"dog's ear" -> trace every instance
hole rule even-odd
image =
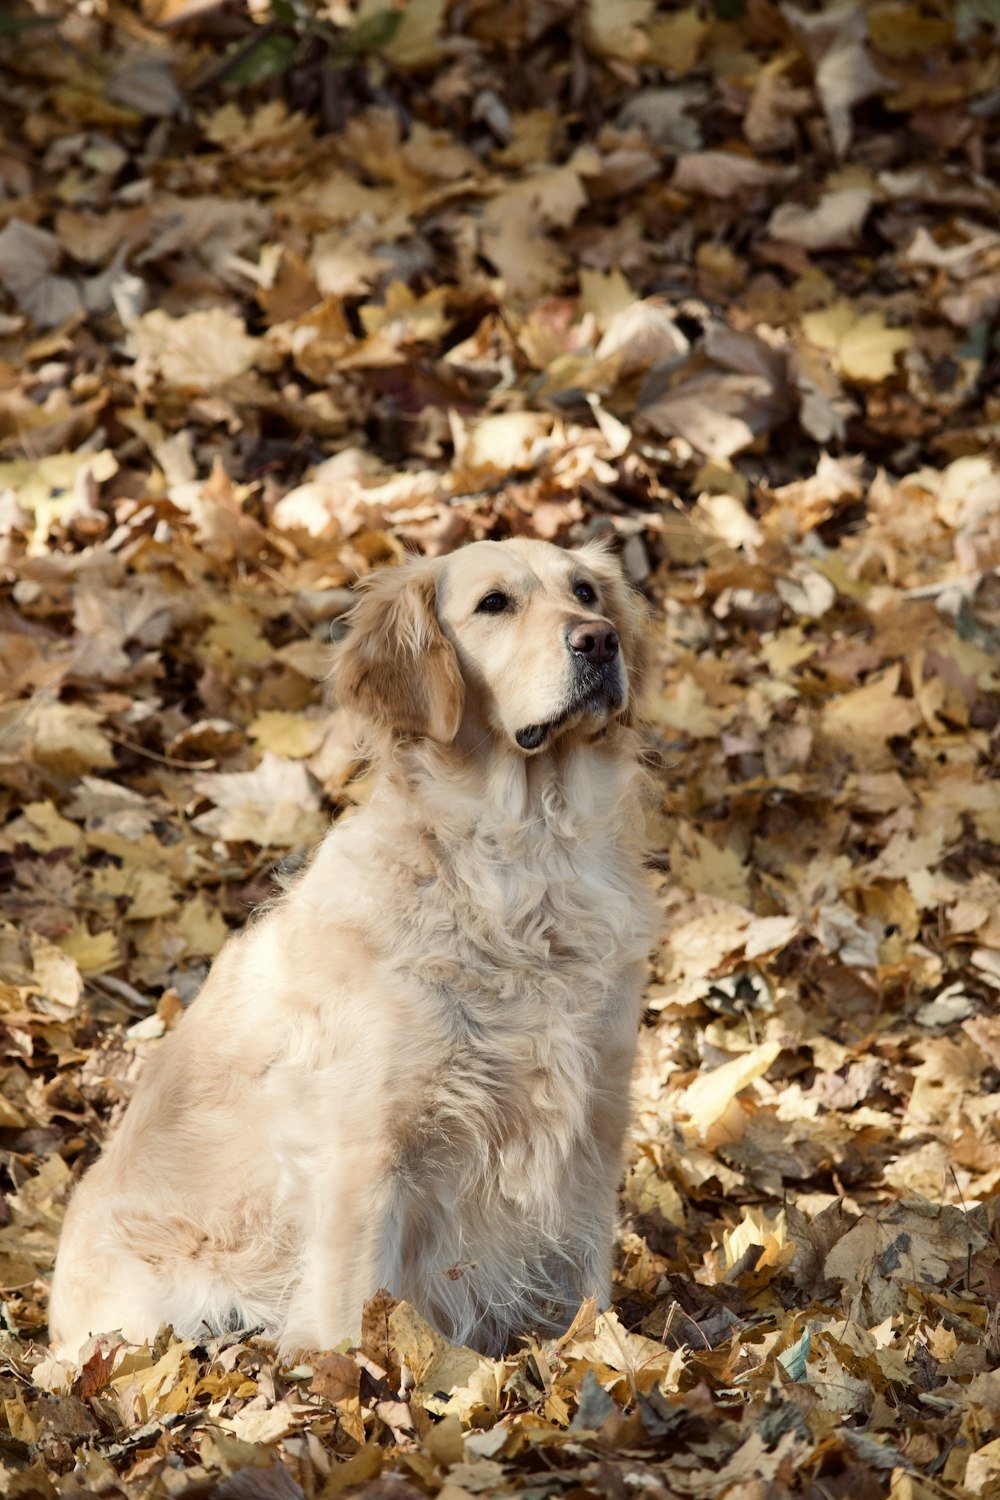
[[[368,722],[403,738],[426,737],[444,744],[452,743],[458,731],[464,704],[464,685],[455,651],[442,632],[435,611],[436,582],[433,571],[424,563],[405,563],[397,568],[383,568],[362,582],[358,601],[346,617],[350,632],[337,650],[332,673],[338,702],[359,712]]]
[[[613,623],[620,637],[628,676],[629,689],[628,700],[622,717],[629,725],[635,720],[650,664],[649,629],[649,612],[644,598],[627,583],[618,560],[603,541],[592,541],[579,548],[576,554],[584,561],[601,584],[603,612]]]

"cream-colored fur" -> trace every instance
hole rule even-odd
[[[496,1353],[518,1332],[564,1327],[582,1297],[609,1298],[612,1232],[645,959],[654,928],[640,857],[640,774],[630,720],[641,664],[641,616],[614,562],[596,545],[569,552],[538,541],[474,544],[449,557],[381,571],[364,586],[334,670],[340,702],[359,713],[379,772],[369,802],[338,820],[304,874],[220,954],[199,997],[150,1062],[121,1125],[70,1201],[53,1283],[50,1325],[55,1348],[74,1358],[90,1334],[118,1329],[137,1342],[169,1322],[180,1335],[259,1324],[289,1352],[358,1338],[363,1302],[381,1286],[411,1302],[448,1337]]]

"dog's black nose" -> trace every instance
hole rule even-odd
[[[615,657],[619,649],[620,638],[613,626],[605,622],[595,621],[578,623],[567,631],[567,643],[571,650],[588,661],[598,665],[603,664]]]

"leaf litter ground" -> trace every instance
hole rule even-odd
[[[0,1492],[13,1496],[476,1496],[907,1497],[1000,1493],[1000,1268],[997,1255],[1000,937],[1000,473],[997,462],[1000,289],[1000,19],[992,0],[874,0],[869,5],[544,3],[252,10],[153,0],[143,7],[15,4],[0,19],[0,881],[0,1130],[2,1135]],[[366,781],[321,684],[351,580],[402,555],[519,533],[569,541],[609,531],[650,604],[657,663],[647,735],[658,795],[649,826],[666,933],[649,978],[612,1311],[584,1307],[566,1336],[492,1361],[447,1345],[403,1304],[371,1303],[360,1349],[329,1351],[289,1368],[253,1333],[136,1350],[105,1343],[79,1370],[55,1364],[44,1347],[47,1287],[64,1201],[223,941]]]

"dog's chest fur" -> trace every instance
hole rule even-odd
[[[399,1170],[417,1179],[451,1177],[455,1192],[480,1192],[485,1175],[503,1195],[505,1182],[550,1178],[586,1137],[606,1052],[631,1045],[636,1023],[637,976],[649,942],[648,895],[632,849],[620,847],[619,829],[608,818],[580,817],[559,798],[537,803],[533,817],[471,821],[460,833],[439,823],[386,859],[384,914],[371,914],[368,937],[382,961],[410,989],[425,1026],[423,1048],[408,1052],[402,1037],[400,1067],[407,1079],[395,1125]],[[541,1194],[551,1196],[550,1180],[538,1183]]]

